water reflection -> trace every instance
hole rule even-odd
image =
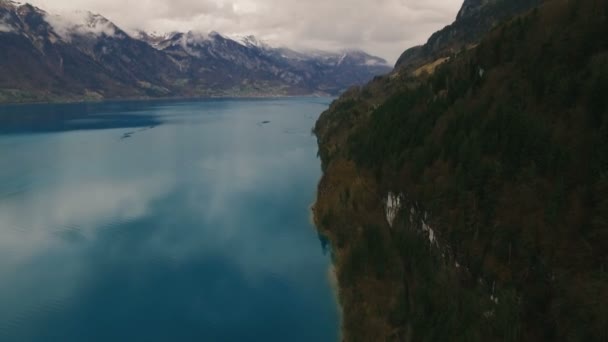
[[[307,215],[319,173],[313,138],[308,135],[284,134],[312,127],[314,116],[324,108],[310,100],[230,101],[148,104],[149,108],[99,107],[70,125],[53,123],[47,127],[93,127],[100,116],[107,122],[120,123],[120,129],[70,130],[43,135],[13,134],[0,138],[0,150],[7,168],[0,169],[0,303],[0,340],[195,340],[335,340],[337,336],[337,314],[326,276],[328,261],[322,254]],[[132,129],[142,118],[159,125],[154,129]],[[264,120],[273,124],[257,126]],[[131,132],[130,139],[119,138]]]
[[[134,102],[114,115],[110,115],[116,105],[98,104],[76,104],[0,106],[0,134],[14,134],[69,131],[78,130],[89,130],[131,127],[147,127],[161,124],[160,119],[147,111],[151,109],[142,102],[139,106]]]

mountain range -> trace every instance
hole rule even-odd
[[[343,51],[338,53],[319,51],[297,51],[287,48],[270,46],[252,36],[230,38],[215,32],[204,34],[196,32],[175,32],[163,35],[155,35],[142,32],[130,34],[102,16],[88,12],[81,12],[69,17],[50,14],[29,4],[22,5],[6,0],[0,0],[0,102],[65,101],[122,98],[241,96],[335,95],[352,85],[363,84],[376,76],[392,70],[385,60],[358,50]]]

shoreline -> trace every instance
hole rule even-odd
[[[344,333],[344,329],[343,325],[344,321],[344,313],[340,295],[340,285],[338,279],[338,269],[334,259],[333,248],[331,248],[331,242],[328,237],[327,240],[330,246],[329,253],[330,260],[327,271],[327,280],[334,296],[335,305],[337,306],[339,324],[338,331],[338,341],[343,341]],[[323,233],[317,224],[315,207],[317,202],[317,198],[318,194],[315,194],[315,201],[309,205],[309,219],[313,228],[317,234],[322,235]]]
[[[289,95],[249,95],[245,96],[231,95],[197,96],[186,96],[164,97],[117,97],[97,99],[59,99],[55,101],[27,101],[13,102],[9,101],[5,102],[0,101],[0,106],[40,105],[53,105],[76,104],[92,104],[118,102],[133,102],[156,101],[180,101],[185,100],[196,101],[224,99],[244,100],[267,99],[310,98],[334,98],[340,95],[324,94],[316,94]]]
[[[329,251],[330,262],[327,271],[327,280],[334,296],[335,305],[337,307],[339,323],[338,332],[338,341],[344,341],[344,310],[341,298],[341,289],[338,277],[338,267],[335,261],[336,256],[332,247],[332,242],[328,236],[324,234],[317,222],[317,217],[315,207],[317,203],[318,190],[314,202],[309,206],[311,223],[317,234],[322,235],[326,238],[329,245],[330,246]]]

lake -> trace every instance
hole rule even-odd
[[[339,312],[329,278],[330,261],[312,224],[309,210],[321,172],[315,139],[310,133],[315,121],[332,100],[323,98],[299,98],[295,99],[114,102],[83,104],[0,106],[0,341],[337,341],[339,330]]]

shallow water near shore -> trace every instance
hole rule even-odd
[[[315,138],[309,133],[315,121],[332,99],[318,98],[285,99],[124,102],[85,104],[0,106],[0,341],[104,341],[113,340],[170,341],[337,341],[339,332],[338,309],[327,274],[330,261],[309,218],[320,170]]]

